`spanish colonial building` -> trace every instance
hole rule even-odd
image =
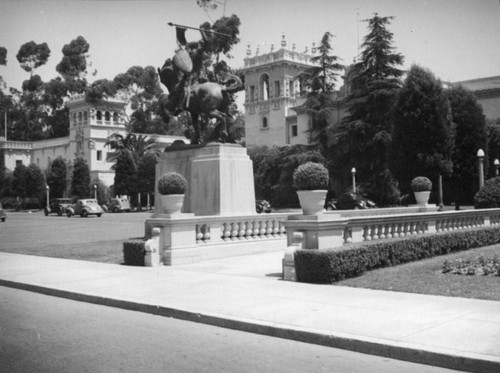
[[[261,55],[257,49],[255,55],[251,57],[252,53],[248,47],[247,56],[244,60],[244,67],[239,70],[244,76],[245,82],[245,123],[246,143],[248,147],[264,145],[271,146],[278,146],[311,143],[310,129],[312,125],[312,119],[305,107],[305,98],[301,96],[302,88],[298,75],[310,67],[315,65],[310,61],[316,51],[313,43],[310,54],[307,49],[301,53],[296,51],[295,45],[289,50],[284,35],[280,50],[274,51],[273,45],[270,52]],[[500,121],[500,76],[489,77],[451,83],[443,83],[444,88],[455,85],[461,85],[474,93],[478,102],[482,107],[487,120]],[[344,100],[348,93],[349,86],[348,82],[349,70],[344,75],[344,83],[339,79],[340,88],[334,92],[334,106],[329,120],[332,124],[340,121],[346,114],[346,106]]]
[[[33,163],[37,165],[43,170],[48,168],[53,160],[60,156],[65,159],[67,163],[68,175],[71,175],[73,161],[78,157],[85,159],[89,167],[92,180],[99,179],[108,186],[114,185],[114,172],[110,167],[114,164],[108,160],[107,154],[114,151],[106,143],[109,137],[116,133],[126,137],[125,116],[126,102],[117,100],[107,100],[97,105],[87,103],[83,96],[78,96],[66,102],[69,110],[69,137],[64,137],[32,142],[16,141],[10,141],[0,137],[0,150],[3,161],[3,166],[12,171],[20,163],[27,165]],[[164,147],[179,139],[187,140],[181,137],[146,134],[148,138],[156,138],[159,147]]]

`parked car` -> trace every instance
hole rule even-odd
[[[342,194],[336,204],[337,208],[342,210],[351,209],[364,209],[373,208],[377,207],[374,202],[360,195],[355,193],[350,192]]]
[[[106,206],[108,210],[108,211],[116,213],[117,212],[122,212],[124,211],[129,212],[131,211],[130,204],[129,200],[126,198],[112,198],[107,204]]]
[[[72,205],[72,200],[69,198],[55,198],[50,200],[49,208],[46,207],[44,210],[45,216],[47,216],[52,213],[57,213],[58,216],[62,216],[66,211],[67,207]]]
[[[270,213],[271,211],[271,205],[268,201],[264,200],[257,200],[256,203],[256,209],[257,213]]]
[[[6,218],[6,214],[1,203],[0,204],[0,220],[3,222],[5,222]]]
[[[79,215],[82,217],[86,217],[90,215],[97,215],[97,217],[101,217],[103,210],[95,199],[78,199],[74,205],[71,205],[66,208],[66,213],[69,218],[73,215]]]

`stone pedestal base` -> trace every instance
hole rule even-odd
[[[186,213],[192,213],[198,216],[213,215],[230,215],[255,214],[255,195],[253,173],[253,165],[244,148],[239,145],[214,143],[201,146],[191,146],[169,149],[162,154],[161,159],[156,169],[156,182],[163,173],[175,171],[182,174],[188,180],[188,186],[182,211]],[[156,193],[155,210],[160,211],[158,193]]]

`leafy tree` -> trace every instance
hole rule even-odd
[[[138,165],[137,174],[137,184],[138,192],[143,193],[155,193],[155,181],[156,165],[158,162],[158,158],[154,154],[150,153],[145,153],[141,159]]]
[[[110,198],[108,186],[100,179],[96,178],[97,179],[93,179],[91,183],[92,187],[96,186],[97,201],[99,205],[103,205]],[[94,195],[91,196],[94,197]]]
[[[360,60],[349,69],[347,77],[350,92],[346,99],[348,113],[341,123],[333,129],[332,143],[333,145],[332,164],[336,174],[349,176],[351,167],[356,167],[358,177],[369,197],[381,205],[391,204],[395,202],[397,194],[390,195],[384,194],[390,191],[395,191],[394,184],[388,165],[388,156],[391,140],[391,110],[401,84],[400,78],[404,72],[398,68],[403,62],[403,55],[396,53],[392,43],[393,35],[387,28],[393,17],[380,17],[376,12],[373,17],[367,20],[369,32],[364,39]]]
[[[0,45],[0,65],[7,65],[7,49],[5,47],[1,47]]]
[[[23,70],[30,73],[31,76],[34,70],[40,66],[44,65],[47,62],[50,55],[50,49],[46,43],[38,44],[32,41],[26,43],[21,46],[16,57],[20,64]]]
[[[79,36],[68,44],[65,44],[62,50],[63,56],[61,62],[56,67],[56,71],[61,74],[66,83],[68,83],[69,92],[82,93],[87,85],[86,77],[88,63],[87,60],[89,56],[88,53],[90,47],[87,41],[81,36]]]
[[[413,65],[410,70],[402,88],[399,93],[394,112],[394,124],[392,133],[393,141],[393,172],[399,181],[401,190],[408,193],[412,178],[419,176],[426,176],[435,180],[441,174],[451,176],[453,165],[452,161],[453,141],[453,134],[451,110],[449,101],[443,91],[442,85],[429,70]]]
[[[12,188],[14,195],[21,198],[25,198],[27,196],[26,185],[27,171],[27,167],[23,163],[17,164],[13,172]]]
[[[51,163],[47,179],[47,182],[50,188],[50,193],[53,198],[62,198],[66,189],[67,179],[67,171],[65,159],[60,156],[55,159]]]
[[[37,198],[41,201],[44,197],[46,192],[46,185],[45,178],[44,174],[38,165],[31,163],[26,169],[26,193],[27,197]]]
[[[135,196],[137,189],[137,166],[134,160],[131,152],[123,151],[119,155],[115,165],[114,194],[119,195],[124,195]]]
[[[71,194],[80,198],[86,198],[90,196],[90,173],[88,165],[85,159],[79,157],[74,160],[73,167],[73,171],[71,185]]]
[[[318,47],[319,55],[312,57],[311,61],[316,65],[299,74],[299,78],[302,82],[307,91],[305,106],[312,119],[312,128],[311,130],[314,142],[318,144],[322,154],[326,155],[328,146],[328,129],[334,98],[332,95],[339,72],[345,67],[339,63],[339,57],[331,55],[332,49],[331,42],[332,34],[329,32],[325,32]]]
[[[472,203],[474,195],[477,190],[478,171],[477,168],[477,158],[476,154],[478,149],[487,149],[487,130],[485,117],[481,106],[480,106],[472,93],[463,87],[455,87],[445,92],[450,102],[453,123],[455,127],[455,141],[452,159],[453,163],[453,174],[450,184],[452,188],[453,197],[457,207],[462,203]]]
[[[13,178],[13,172],[9,170],[5,167],[1,167],[0,170],[0,198],[11,196],[15,194],[12,190]]]
[[[254,147],[248,150],[249,155],[253,162],[254,168],[254,177],[256,196],[259,198],[269,200],[274,207],[295,207],[299,206],[297,194],[293,186],[293,172],[299,165],[308,162],[326,163],[324,157],[311,146],[297,145],[292,146],[276,147]]]

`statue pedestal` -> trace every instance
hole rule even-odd
[[[211,143],[203,146],[190,146],[168,149],[162,154],[160,161],[156,167],[156,182],[163,173],[170,172],[177,172],[185,176],[188,182],[188,186],[185,197],[182,212],[187,213],[192,213],[198,216],[215,215],[234,215],[255,214],[255,196],[253,172],[253,165],[244,148],[235,144],[227,144]],[[155,206],[155,211],[161,211],[159,193],[156,191]]]

